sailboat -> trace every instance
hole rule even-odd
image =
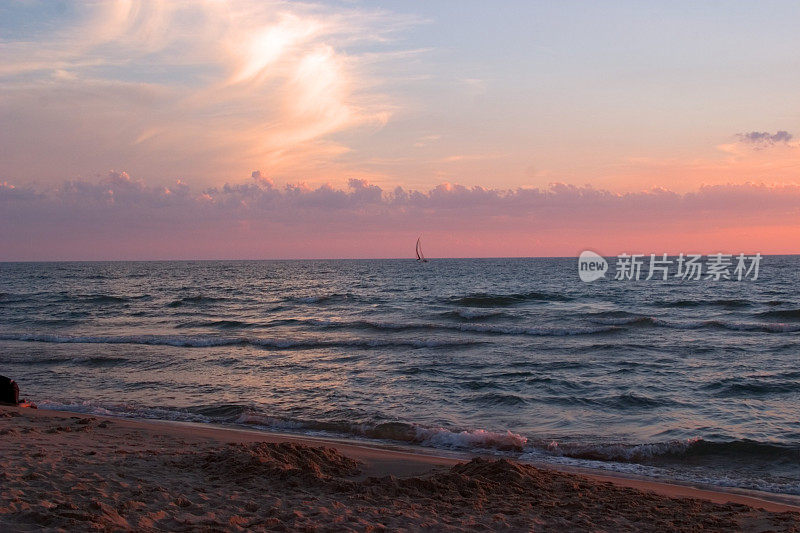
[[[420,241],[421,237],[420,235],[416,243],[416,251],[417,261],[420,262],[428,262],[428,261],[424,256],[422,250]]]

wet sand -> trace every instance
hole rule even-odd
[[[345,531],[405,530],[610,531],[800,531],[800,507],[736,494],[590,472],[568,472],[482,457],[467,460],[304,437],[206,426],[98,417],[65,412],[0,407],[0,530],[21,531],[59,530],[180,531],[210,530]]]

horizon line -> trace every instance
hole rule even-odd
[[[56,259],[34,260],[0,260],[0,264],[31,263],[121,263],[144,262],[219,262],[228,261],[232,262],[287,261],[367,261],[404,260],[418,262],[415,257],[364,257],[360,258],[348,257],[333,258],[329,257],[320,257],[318,258],[204,258],[182,259]],[[580,255],[570,256],[543,255],[539,256],[483,256],[461,257],[443,257],[425,258],[429,261],[483,259],[489,260],[506,259],[514,260],[525,259],[578,259]],[[776,254],[766,254],[760,253],[761,257],[798,257],[800,253]],[[703,256],[713,256],[720,252],[697,254]],[[618,255],[606,255],[598,254],[605,258],[611,258],[618,257]],[[680,254],[668,254],[667,257],[675,257]],[[641,254],[646,258],[652,254]],[[658,258],[663,254],[655,254]],[[744,253],[747,256],[755,254]],[[739,254],[729,254],[735,257]]]

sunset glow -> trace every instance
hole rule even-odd
[[[800,231],[797,184],[800,179],[800,146],[796,92],[800,77],[796,59],[798,6],[789,2],[769,2],[767,9],[736,1],[723,11],[688,2],[659,5],[632,3],[554,5],[514,2],[500,10],[482,2],[446,3],[413,2],[379,7],[361,2],[139,2],[129,1],[87,3],[12,2],[0,6],[0,146],[1,260],[45,259],[406,257],[418,233],[425,233],[428,253],[433,257],[574,255],[589,247],[611,254],[623,251],[678,252],[690,249],[795,253]]]

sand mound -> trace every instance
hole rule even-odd
[[[530,465],[501,460],[476,459],[424,477],[400,478],[391,477],[371,478],[353,489],[361,492],[361,497],[379,507],[389,506],[388,501],[426,502],[441,515],[461,516],[461,513],[492,517],[492,529],[528,530],[533,524],[545,530],[628,531],[691,531],[708,530],[799,531],[798,514],[773,515],[764,521],[764,515],[745,506],[736,504],[721,505],[702,500],[674,499],[569,474],[540,469]]]
[[[456,498],[466,498],[476,500],[489,496],[495,497],[499,495],[532,496],[543,491],[553,490],[562,478],[557,472],[543,471],[532,466],[511,462],[504,459],[498,460],[490,460],[475,458],[468,462],[455,465],[447,471],[435,473],[429,476],[398,479],[390,476],[382,478],[371,478],[363,484],[374,494],[381,490],[396,495],[427,497],[449,500]],[[573,476],[564,476],[563,481],[569,481],[570,488],[577,489],[581,479]]]
[[[504,486],[516,488],[520,484],[531,481],[539,482],[544,475],[543,471],[533,466],[509,461],[505,459],[495,460],[488,460],[480,458],[475,458],[468,462],[455,465],[450,469],[450,473],[503,484]]]
[[[198,469],[213,478],[244,480],[255,478],[273,478],[286,479],[294,477],[302,477],[306,479],[323,480],[348,477],[359,473],[357,461],[344,456],[335,449],[324,447],[313,447],[292,443],[274,443],[261,442],[244,444],[230,443],[225,447],[198,454],[184,459],[181,466]]]

